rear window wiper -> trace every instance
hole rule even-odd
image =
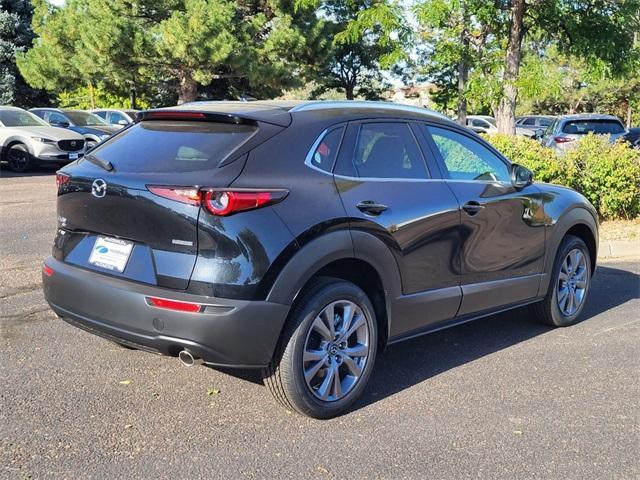
[[[92,163],[93,163],[99,166],[105,170],[109,172],[113,170],[114,168],[111,162],[101,159],[90,154],[86,154],[84,158]]]

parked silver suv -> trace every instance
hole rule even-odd
[[[627,132],[621,121],[616,117],[611,115],[591,114],[574,114],[570,115],[559,116],[547,129],[544,133],[541,141],[543,145],[554,149],[558,151],[564,151],[574,145],[580,138],[589,133],[605,135],[608,135],[611,143],[624,136]]]
[[[45,163],[66,164],[83,156],[85,149],[85,141],[83,136],[70,130],[51,126],[35,115],[17,107],[0,107],[0,140],[1,152],[0,157],[3,161],[8,163],[10,169],[17,172],[23,172],[28,170],[39,163]]]

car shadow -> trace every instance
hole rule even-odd
[[[29,171],[21,173],[13,172],[6,163],[2,162],[0,165],[0,177],[5,178],[33,177],[34,177],[55,175],[56,171],[60,169],[62,166],[54,165],[44,165],[35,167]]]
[[[554,329],[537,320],[531,310],[524,307],[447,329],[410,340],[391,346],[379,357],[368,388],[362,398],[354,405],[353,410],[367,406],[415,385],[446,371],[543,334]],[[599,267],[591,286],[590,297],[583,313],[583,321],[587,321],[597,315],[629,301],[640,297],[640,276],[632,272],[609,267]]]

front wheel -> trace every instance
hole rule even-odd
[[[538,318],[544,322],[553,326],[568,326],[578,322],[581,313],[585,305],[589,291],[591,276],[591,262],[589,250],[583,240],[568,234],[561,243],[557,253],[548,292],[544,300],[534,305],[534,312]]]
[[[287,408],[291,408],[304,415],[321,419],[334,417],[345,412],[361,395],[368,381],[375,362],[377,347],[377,326],[375,312],[367,295],[357,285],[341,280],[325,278],[313,282],[293,307],[278,350],[269,367],[264,372],[265,383],[277,401]]]
[[[8,167],[15,172],[22,173],[27,171],[33,167],[33,160],[26,146],[22,144],[15,144],[9,148],[7,155]]]

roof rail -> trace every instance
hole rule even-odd
[[[443,119],[451,120],[449,117],[439,112],[429,109],[391,102],[379,101],[355,101],[351,100],[333,101],[324,101],[311,101],[300,104],[294,107],[289,111],[293,113],[305,111],[328,109],[357,108],[363,108],[380,109],[419,113],[428,116],[436,116]]]

